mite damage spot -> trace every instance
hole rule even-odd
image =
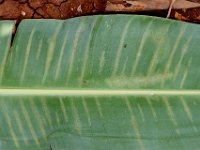
[[[88,82],[86,80],[82,80],[82,84],[87,84]]]

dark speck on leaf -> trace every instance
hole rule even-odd
[[[87,84],[87,81],[86,80],[82,80],[82,84]]]

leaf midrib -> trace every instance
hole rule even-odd
[[[130,95],[137,96],[145,96],[164,95],[175,95],[173,96],[180,95],[200,95],[200,90],[166,90],[146,89],[142,90],[134,89],[131,90],[127,89],[128,90],[120,89],[29,89],[25,89],[21,88],[23,89],[0,89],[0,96],[24,96],[28,95],[35,96],[99,96],[103,95],[112,96],[126,96]]]

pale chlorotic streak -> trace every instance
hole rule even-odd
[[[137,137],[138,137],[137,140],[141,150],[145,150],[144,144],[142,140],[141,139],[140,129],[138,124],[138,120],[137,120],[135,115],[132,109],[132,107],[128,98],[126,96],[125,102],[126,100],[126,104],[131,115],[131,119],[130,117],[132,124],[132,126],[135,132]]]
[[[32,42],[33,38],[33,37],[36,31],[35,32],[35,28],[34,27],[32,31],[31,31],[27,46],[24,56],[24,62],[22,71],[20,81],[22,83],[25,77],[27,67],[30,55],[32,43],[34,42]]]
[[[129,30],[130,24],[132,23],[132,19],[128,21],[125,26],[122,32],[122,34],[119,44],[117,51],[116,58],[114,62],[113,70],[112,75],[113,76],[116,74],[117,70],[119,67],[118,68],[119,65],[121,54],[123,50],[123,47],[125,39]]]
[[[81,35],[81,31],[82,33],[85,28],[86,27],[84,23],[84,20],[82,20],[79,25],[75,34],[75,36],[72,49],[71,48],[71,53],[69,59],[70,57],[70,63],[68,68],[68,72],[66,82],[67,85],[69,80],[69,79],[73,70],[73,65],[77,51],[77,47],[79,42],[77,42],[81,39],[79,39]]]
[[[20,103],[20,107],[22,111],[22,115],[25,119],[26,123],[27,124],[32,137],[33,137],[34,142],[35,140],[36,145],[40,145],[40,142],[37,137],[37,133],[35,129],[34,131],[34,127],[28,114],[28,111],[26,107],[25,108],[25,103],[22,101],[18,102]]]
[[[126,95],[145,96],[164,95],[174,96],[179,95],[200,95],[200,90],[155,90],[150,89],[142,90],[136,90],[138,89],[130,90],[110,89],[0,89],[0,96],[24,96],[28,95],[33,96],[102,96],[108,96],[106,95],[115,96]]]
[[[169,58],[167,62],[165,68],[164,73],[165,75],[168,71],[169,73],[170,68],[172,64],[172,60],[173,62],[175,55],[176,50],[177,52],[178,47],[180,44],[182,38],[185,33],[185,32],[187,28],[187,26],[183,26],[180,31],[179,35],[177,37],[173,47],[169,56]],[[161,85],[163,87],[165,82],[163,79],[163,83],[162,81]]]
[[[92,34],[94,34],[94,29],[97,22],[97,19],[95,19],[92,24],[91,31],[89,36],[88,39],[84,52],[83,62],[82,67],[80,78],[80,81],[82,81],[84,77],[86,70],[86,65],[87,67],[89,53],[91,42],[93,37]]]
[[[137,68],[140,60],[141,58],[142,53],[145,45],[145,41],[146,42],[149,35],[149,33],[151,30],[152,25],[153,21],[149,22],[144,32],[143,31],[142,39],[139,46],[136,56],[136,58],[133,65],[131,73],[132,77],[134,75]]]
[[[175,72],[173,81],[175,81],[176,78],[178,74],[180,74],[181,69],[182,67],[182,63],[185,56],[186,58],[187,54],[188,53],[186,53],[188,49],[189,45],[191,45],[191,42],[193,35],[189,37],[183,47],[181,51],[180,57],[178,63],[177,63]],[[189,62],[190,64],[190,59]]]
[[[46,59],[44,73],[42,81],[42,84],[44,84],[46,80],[51,64],[51,62],[52,62],[56,47],[56,42],[55,42],[58,37],[60,31],[63,25],[64,24],[59,24],[55,31],[54,31],[53,35],[49,40],[49,46],[48,46]]]

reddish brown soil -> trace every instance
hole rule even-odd
[[[77,16],[90,14],[93,13],[100,13],[104,11],[106,3],[106,1],[102,0],[0,0],[0,19],[19,19],[19,20],[27,18],[45,18],[64,19],[69,18]]]
[[[0,0],[0,19],[14,19],[19,21],[23,19],[42,18],[65,19],[74,17],[79,16],[97,14],[101,14],[108,13],[104,11],[106,6],[107,1],[118,1],[120,2],[124,0]],[[173,18],[184,21],[195,22],[200,23],[200,8],[191,8],[193,9],[183,10],[173,10],[171,14],[171,18]],[[167,11],[165,10],[166,11],[142,12],[137,12],[137,14],[150,15],[165,17],[166,17]],[[118,12],[109,12],[113,14],[115,14]],[[128,12],[123,12],[126,13]]]
[[[173,11],[172,16],[173,17],[176,19],[184,21],[193,22],[200,23],[200,8],[192,8],[194,9],[181,10],[177,10]]]

